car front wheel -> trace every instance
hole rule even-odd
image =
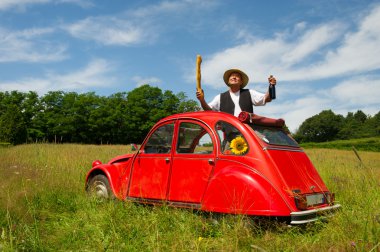
[[[90,179],[87,189],[87,192],[92,196],[99,198],[109,199],[113,199],[114,197],[113,193],[110,186],[109,182],[106,176],[99,174]]]

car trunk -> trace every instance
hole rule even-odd
[[[288,194],[292,195],[296,192],[302,194],[310,194],[327,191],[327,189],[324,183],[313,165],[305,153],[301,151],[283,150],[267,149],[268,152],[278,171],[283,178],[283,181],[287,188],[282,188],[289,193]]]

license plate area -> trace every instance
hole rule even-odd
[[[324,195],[322,194],[313,194],[311,195],[306,195],[307,204],[308,206],[312,206],[322,204],[324,203]]]

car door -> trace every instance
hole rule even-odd
[[[204,125],[198,122],[188,120],[184,120],[179,122],[178,132],[176,136],[176,148],[173,154],[173,159],[168,200],[176,202],[196,203],[197,204],[201,202],[204,192],[206,188],[215,163],[215,141],[212,136],[211,130]]]
[[[172,144],[174,129],[174,122],[170,122],[156,128],[142,147],[132,166],[132,173],[128,195],[129,197],[138,198],[162,200],[166,200],[171,163],[171,156]]]

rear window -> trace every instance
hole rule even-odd
[[[298,143],[284,132],[281,128],[270,127],[266,127],[254,125],[250,125],[251,127],[255,131],[256,135],[260,137],[262,141],[266,142],[267,144],[276,145],[288,146],[295,147],[299,147]]]

